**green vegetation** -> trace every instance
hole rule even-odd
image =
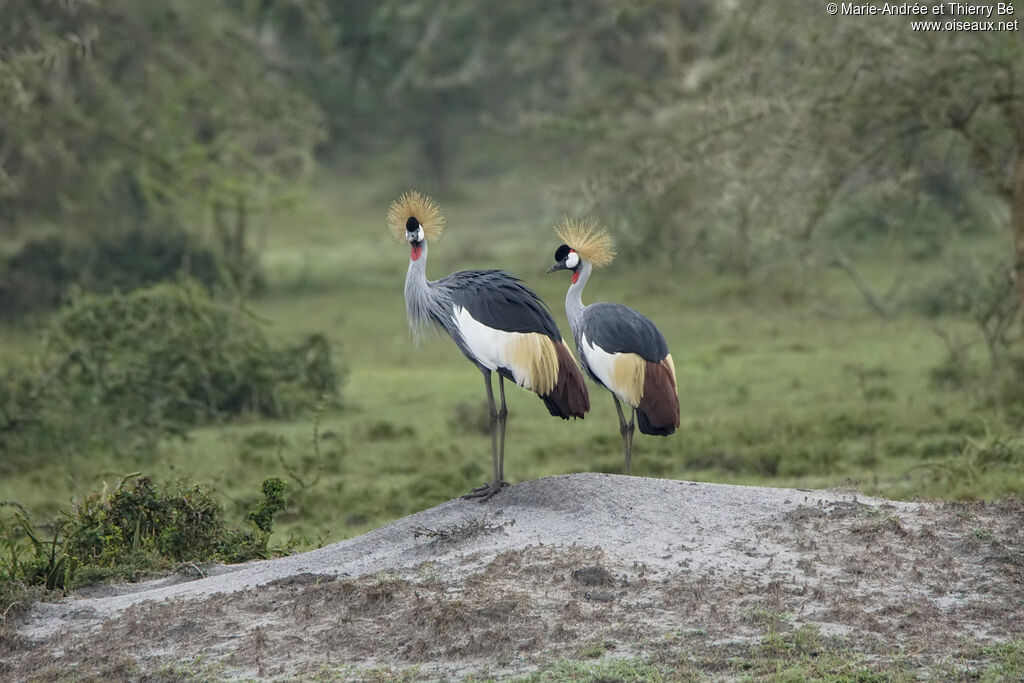
[[[1015,680],[1024,674],[1021,657],[1022,643],[1018,641],[976,652],[965,652],[945,663],[938,672],[922,670],[906,657],[895,652],[882,658],[864,656],[853,649],[834,642],[826,643],[814,629],[805,627],[784,635],[770,633],[746,653],[737,645],[714,648],[710,651],[691,654],[679,652],[677,662],[656,664],[640,659],[613,659],[597,662],[563,661],[528,676],[515,679],[524,683],[563,682],[597,683],[602,681],[645,682],[704,680],[709,676],[748,681],[855,683],[891,683],[924,680],[970,680],[993,681]],[[398,676],[379,680],[401,680]]]
[[[222,507],[205,487],[179,482],[159,486],[148,477],[127,476],[113,492],[89,494],[62,511],[48,536],[18,504],[0,508],[0,602],[6,608],[20,605],[43,590],[62,591],[108,579],[134,580],[156,572],[165,572],[177,565],[214,562],[237,562],[286,554],[292,546],[271,547],[269,543],[275,515],[287,506],[285,482],[273,476],[262,483],[263,496],[249,516],[252,526],[238,529],[225,522]]]
[[[808,270],[803,291],[794,292],[787,273],[758,271],[753,282],[694,263],[682,270],[662,270],[620,261],[601,271],[588,288],[587,299],[621,301],[652,316],[670,341],[678,370],[683,418],[681,431],[668,439],[643,438],[636,441],[636,474],[731,483],[805,487],[855,486],[867,493],[896,497],[996,498],[1024,490],[1024,449],[1020,443],[1017,403],[996,400],[1001,377],[993,372],[981,331],[966,315],[925,315],[908,306],[894,320],[875,315],[839,270]],[[485,479],[489,463],[478,374],[446,338],[427,338],[418,349],[409,339],[401,293],[407,254],[384,236],[381,217],[385,199],[359,179],[333,179],[294,220],[308,228],[271,238],[263,257],[269,293],[248,305],[276,346],[319,333],[331,348],[342,347],[347,368],[344,407],[310,403],[281,420],[259,420],[256,415],[189,428],[187,439],[160,440],[152,449],[91,449],[79,442],[54,457],[28,458],[29,452],[8,451],[0,499],[18,501],[40,518],[57,514],[61,501],[93,491],[126,472],[144,470],[160,481],[182,476],[214,487],[232,517],[241,523],[252,507],[247,495],[269,474],[292,481],[292,507],[281,515],[279,527],[286,533],[332,540],[350,536],[459,495]],[[564,278],[540,275],[555,245],[546,216],[521,208],[533,203],[532,187],[512,178],[496,204],[485,182],[467,183],[465,200],[445,203],[451,217],[449,234],[431,252],[431,278],[461,267],[503,267],[521,274],[550,302],[564,332]],[[592,388],[593,410],[584,421],[564,422],[550,418],[536,397],[511,387],[507,471],[513,482],[572,471],[623,471],[611,397]],[[900,256],[859,247],[865,278],[887,283],[898,273],[923,287],[944,272],[947,257],[991,252],[995,238],[953,242],[933,259],[908,265]],[[955,367],[964,382],[935,384],[935,370],[950,363],[947,345],[936,330],[965,344]],[[180,351],[167,337],[146,337],[160,355]],[[27,351],[33,342],[23,333],[9,333]],[[345,196],[345,223],[333,221]],[[143,318],[164,331],[159,317]]]
[[[83,296],[60,311],[47,325],[39,358],[11,367],[0,390],[0,447],[8,456],[0,470],[9,470],[17,461],[17,451],[33,445],[44,447],[81,439],[115,448],[119,438],[181,433],[189,427],[243,414],[278,418],[294,415],[337,395],[339,379],[326,340],[313,334],[302,345],[285,348],[272,348],[258,322],[246,311],[214,302],[204,290],[187,282],[180,284],[160,284],[125,295]]]
[[[103,2],[18,3],[0,2],[0,41],[5,47],[0,68],[0,118],[3,122],[0,229],[16,235],[28,226],[49,227],[82,240],[138,228],[158,232],[168,227],[211,232],[233,283],[244,289],[250,284],[248,218],[286,203],[312,166],[312,149],[321,136],[320,111],[288,85],[259,39],[260,19],[241,8],[228,9],[192,0],[140,5],[130,0]]]
[[[624,683],[638,683],[643,682],[660,683],[665,681],[676,680],[670,668],[653,666],[642,661],[633,659],[618,659],[607,662],[590,663],[571,661],[560,662],[550,669],[517,680],[527,683],[535,683],[551,681],[589,681],[593,682],[609,680],[620,681]]]
[[[940,666],[932,669],[919,666],[912,654],[895,651],[869,655],[859,652],[857,646],[840,638],[825,638],[813,627],[802,627],[783,634],[769,631],[751,644],[737,642],[664,651],[650,657],[623,657],[607,656],[597,661],[563,660],[546,664],[528,675],[510,679],[519,683],[649,683],[714,680],[840,683],[908,683],[921,680],[964,680],[993,681],[1018,680],[1024,673],[1024,641],[1013,641],[997,647],[988,647],[951,653]],[[354,679],[387,682],[428,680],[429,676],[419,668],[359,670],[352,666],[339,669],[325,665],[316,680],[329,681]],[[480,683],[496,680],[485,676],[470,676],[465,680]]]
[[[40,315],[52,312],[74,294],[84,292],[104,294],[128,292],[185,275],[211,291],[226,286],[217,253],[189,232],[171,225],[164,225],[152,230],[140,226],[95,236],[90,240],[77,242],[64,236],[48,235],[29,240],[0,267],[0,314],[11,322],[32,314]]]

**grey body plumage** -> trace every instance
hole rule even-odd
[[[407,319],[417,341],[431,328],[445,331],[469,359],[483,369],[479,361],[468,346],[455,317],[456,307],[465,308],[474,319],[493,329],[509,332],[544,334],[559,343],[562,337],[546,305],[537,295],[514,276],[499,270],[479,270],[457,271],[434,281],[428,281],[424,272],[428,246],[424,241],[421,258],[410,262],[405,284]]]
[[[597,302],[586,307],[582,322],[582,331],[588,339],[610,353],[633,352],[650,362],[658,362],[669,353],[668,345],[664,337],[649,319],[633,309],[617,303]]]
[[[427,280],[425,270],[428,246],[422,230],[414,217],[409,217],[406,231],[412,251],[404,288],[408,322],[417,342],[428,329],[442,330],[450,336],[460,350],[483,374],[488,398],[492,448],[493,478],[464,497],[487,500],[507,485],[503,478],[504,444],[507,412],[503,379],[509,379],[537,393],[553,416],[582,418],[589,409],[589,398],[584,381],[547,307],[539,297],[512,275],[498,270],[458,271],[434,281]],[[495,403],[491,380],[492,370],[499,374],[500,410]]]
[[[598,302],[588,305],[582,304],[582,292],[592,272],[591,263],[584,261],[581,265],[579,278],[570,287],[566,296],[567,317],[578,349],[583,335],[590,344],[610,354],[635,353],[648,362],[658,363],[669,354],[669,347],[665,338],[650,319],[631,308],[617,303]],[[580,352],[580,360],[589,376],[603,386],[601,381],[586,364],[584,356]]]
[[[567,245],[562,245],[556,253],[556,263],[548,271],[569,270],[575,273],[565,299],[567,317],[574,337],[580,362],[587,375],[612,394],[619,419],[627,473],[630,469],[634,422],[638,423],[642,433],[665,436],[673,433],[678,426],[679,413],[674,366],[665,337],[649,319],[633,309],[620,304],[599,302],[589,305],[582,304],[582,294],[592,272],[593,265]],[[619,398],[630,408],[628,423]]]

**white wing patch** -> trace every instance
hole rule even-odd
[[[482,365],[492,371],[502,368],[508,369],[516,383],[541,395],[550,393],[557,377],[558,364],[557,355],[552,341],[544,334],[510,332],[494,329],[474,319],[466,308],[454,306],[454,320],[472,356]]]
[[[645,363],[636,353],[609,353],[587,340],[585,334],[581,334],[580,351],[594,375],[622,401],[635,408],[639,405],[643,394]]]

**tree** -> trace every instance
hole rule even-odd
[[[753,134],[777,131],[764,162],[780,170],[782,181],[754,188],[783,198],[802,185],[811,199],[802,219],[795,221],[797,239],[810,240],[836,200],[880,190],[889,195],[906,189],[943,202],[943,195],[972,186],[1006,205],[1019,298],[1024,302],[1024,45],[1019,30],[975,31],[915,31],[908,17],[819,17],[799,3],[764,3],[753,17],[742,17],[749,31],[750,49],[737,49],[736,57],[750,62],[751,94],[775,92],[782,98],[774,113],[746,129]],[[937,171],[952,179],[948,184],[935,183]]]
[[[675,21],[661,28],[659,7],[679,8],[681,16],[701,5],[671,0],[637,4],[620,0],[565,0],[547,3],[481,3],[474,0],[448,0],[414,3],[392,0],[369,3],[359,0],[262,0],[254,14],[279,37],[288,55],[286,68],[326,112],[332,136],[325,151],[364,151],[368,148],[413,142],[419,154],[415,162],[427,173],[427,182],[443,193],[452,186],[453,164],[461,141],[480,130],[518,135],[549,123],[571,111],[594,117],[599,127],[603,98],[613,93],[616,101],[627,97],[665,61],[677,68],[686,52],[685,36]],[[629,79],[635,72],[642,80]]]
[[[187,224],[216,218],[228,253],[238,260],[248,214],[273,207],[310,167],[312,148],[322,133],[318,110],[270,65],[277,48],[273,35],[260,34],[244,14],[220,4],[189,0],[154,3],[125,0],[42,2],[0,1],[0,171],[0,228],[47,221],[91,231],[166,220]]]
[[[750,240],[784,240],[796,244],[830,243],[821,230],[841,203],[875,201],[883,212],[898,198],[935,202],[952,210],[953,201],[974,189],[1005,205],[1019,296],[1024,303],[1024,44],[1019,30],[973,31],[914,31],[909,17],[832,17],[798,2],[706,6],[695,21],[676,21],[687,55],[652,71],[630,99],[605,97],[608,126],[594,138],[606,170],[590,180],[587,192],[595,204],[649,208],[636,224],[653,253],[679,253],[681,245],[714,238],[715,231],[732,231],[736,265],[750,269]],[[686,18],[699,3],[688,5],[664,2],[650,11]],[[709,226],[696,235],[683,227],[696,222]]]

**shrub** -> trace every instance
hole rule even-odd
[[[172,281],[185,275],[211,291],[224,283],[218,256],[212,249],[183,228],[172,225],[138,226],[97,236],[89,242],[73,246],[69,250],[78,270],[76,282],[85,292],[95,293],[128,292],[161,282]]]
[[[960,262],[946,274],[918,292],[915,302],[919,311],[930,316],[954,314],[967,318],[973,325],[969,333],[963,334],[940,328],[934,328],[948,350],[946,358],[928,372],[932,387],[971,391],[981,397],[984,403],[997,408],[1014,424],[1024,421],[1024,392],[1020,389],[1024,373],[1024,362],[1020,354],[1020,301],[1012,269],[1005,267],[982,266],[972,262]],[[987,352],[989,369],[985,371],[971,348],[983,345]]]
[[[235,529],[224,521],[222,508],[209,490],[199,485],[181,482],[160,486],[147,477],[136,477],[130,485],[125,480],[114,492],[91,494],[62,512],[51,538],[45,540],[23,511],[0,517],[0,588],[10,594],[12,584],[28,587],[39,586],[51,590],[63,590],[110,578],[135,580],[146,574],[170,569],[176,562],[237,562],[286,554],[291,546],[269,547],[275,514],[287,507],[286,484],[274,476],[263,481],[263,498],[249,516],[252,527]]]
[[[0,377],[0,453],[4,450],[5,441],[10,435],[19,433],[31,427],[38,426],[40,419],[39,411],[40,403],[36,386],[38,379],[26,366],[13,365],[7,368]]]
[[[330,345],[322,335],[314,335],[294,347],[272,348],[260,324],[244,310],[216,303],[198,284],[161,284],[125,295],[83,296],[55,315],[45,336],[41,360],[35,368],[11,368],[0,382],[0,448],[6,436],[33,426],[64,440],[71,435],[96,439],[106,428],[114,435],[125,432],[153,435],[181,432],[191,426],[248,413],[275,418],[290,417],[338,394],[339,376],[333,364]]]
[[[64,244],[60,238],[50,236],[28,242],[18,253],[14,254],[0,270],[0,316],[10,319],[32,312],[52,310],[59,305],[76,276],[64,255]]]
[[[152,553],[157,560],[198,561],[216,557],[224,532],[220,506],[205,489],[198,485],[187,486],[179,483],[162,491],[147,477],[139,477],[132,486],[121,486],[110,495],[92,494],[66,512],[67,541],[63,550],[80,565],[116,566],[126,557],[136,553]]]
[[[59,307],[74,287],[89,293],[108,294],[116,291],[127,292],[185,275],[212,291],[224,282],[217,254],[182,228],[170,225],[148,227],[139,226],[97,235],[86,242],[72,242],[61,236],[46,236],[29,241],[0,267],[0,316],[11,319],[34,313],[49,312]]]
[[[256,509],[249,513],[248,518],[259,530],[268,534],[272,531],[273,516],[287,506],[286,484],[277,477],[264,480],[262,487],[263,497]]]
[[[982,374],[971,360],[965,349],[950,348],[944,360],[928,370],[929,385],[934,388],[941,389],[963,390],[970,387],[981,379]]]
[[[163,284],[127,295],[85,296],[74,301],[54,318],[44,338],[39,357],[31,363],[10,364],[0,376],[0,472],[20,466],[18,460],[32,453],[102,448],[144,448],[157,437],[182,433],[194,425],[227,419],[250,412],[268,417],[288,417],[328,401],[338,401],[341,374],[334,364],[329,343],[320,335],[313,335],[300,344],[282,348],[271,347],[259,323],[243,310],[214,302],[199,286],[190,283],[175,285]]]
[[[981,263],[970,260],[957,260],[943,273],[910,293],[910,303],[917,312],[929,317],[938,317],[944,315],[958,315],[967,317],[983,328],[1004,324],[1004,319],[1014,317],[1017,301],[1010,271],[1004,264]]]

